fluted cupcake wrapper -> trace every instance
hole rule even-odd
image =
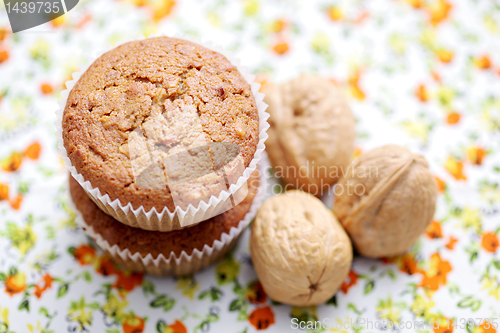
[[[70,205],[76,214],[76,222],[84,231],[102,250],[114,259],[116,263],[124,268],[137,272],[142,272],[155,275],[169,275],[182,276],[192,274],[210,265],[221,258],[231,250],[234,246],[244,230],[254,218],[266,195],[268,171],[268,163],[265,157],[263,163],[259,164],[260,183],[258,191],[253,200],[249,210],[243,219],[239,222],[237,226],[230,229],[229,233],[223,233],[219,240],[215,240],[212,244],[206,244],[201,251],[196,249],[190,254],[183,251],[178,256],[173,252],[166,254],[161,254],[155,258],[150,254],[143,256],[138,252],[132,253],[128,248],[119,248],[116,244],[112,245],[84,221],[83,217],[71,200]]]

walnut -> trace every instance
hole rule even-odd
[[[266,143],[266,149],[277,176],[293,187],[318,196],[330,185],[334,184],[340,177],[342,173],[342,169],[348,166],[354,149],[355,129],[355,121],[349,106],[338,88],[328,79],[311,75],[305,75],[279,85],[269,84],[265,90],[265,101],[269,106],[267,110],[270,114],[269,122],[271,126],[268,131],[269,137]]]
[[[250,243],[252,259],[256,272],[265,291],[272,299],[284,303],[297,306],[315,305],[326,301],[332,297],[341,285],[350,270],[352,259],[352,248],[351,243],[345,231],[332,213],[319,199],[303,191],[292,190],[268,199],[259,210],[253,223]]]
[[[373,150],[362,155],[352,163],[351,168],[339,182],[335,190],[334,212],[348,233],[358,252],[365,256],[374,258],[399,255],[405,252],[425,230],[433,218],[437,193],[437,188],[433,177],[430,172],[427,161],[423,156],[412,153],[405,148],[394,145],[388,145]]]

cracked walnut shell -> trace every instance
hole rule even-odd
[[[351,243],[346,233],[333,214],[319,199],[303,191],[292,190],[268,199],[259,210],[253,223],[250,244],[253,263],[260,281],[265,291],[273,300],[296,306],[304,306],[320,304],[330,299],[338,289],[346,277],[350,269],[352,261],[352,248]]]
[[[282,179],[296,189],[301,189],[317,196],[321,195],[326,188],[336,182],[341,174],[341,170],[349,165],[354,150],[355,130],[355,120],[345,98],[337,87],[328,79],[313,75],[304,75],[281,84],[269,84],[265,90],[265,102],[269,105],[267,110],[270,114],[270,127],[268,131],[269,137],[266,143],[268,155],[278,177]]]
[[[351,168],[339,182],[335,191],[334,212],[348,233],[355,247],[360,254],[373,258],[394,256],[404,253],[426,229],[434,216],[437,191],[434,179],[429,169],[427,161],[423,156],[412,153],[405,148],[394,145],[388,145],[373,150],[361,156],[351,164]]]

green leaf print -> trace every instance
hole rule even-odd
[[[170,310],[174,307],[175,303],[175,299],[171,298],[167,295],[160,295],[152,301],[150,302],[150,306],[154,308],[162,308],[165,312]]]
[[[57,294],[57,298],[60,298],[67,294],[69,288],[69,284],[65,283],[66,284],[61,285],[58,290]]]

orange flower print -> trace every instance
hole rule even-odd
[[[22,163],[22,160],[23,156],[21,153],[17,152],[13,152],[9,157],[2,162],[2,168],[4,171],[11,172],[17,171],[20,167]]]
[[[177,320],[174,323],[166,327],[171,330],[167,330],[168,333],[187,333],[187,330],[184,324],[181,322]]]
[[[274,314],[271,308],[268,306],[269,307],[258,308],[253,311],[252,312],[249,316],[248,319],[251,325],[252,325],[258,330],[265,330],[271,325],[275,323],[275,319]]]
[[[362,89],[361,89],[359,85],[359,81],[361,76],[361,71],[358,69],[352,73],[348,79],[348,83],[349,83],[351,89],[351,93],[353,97],[359,100],[364,100],[366,96]]]
[[[439,193],[443,193],[446,188],[446,184],[443,180],[436,176],[435,177],[436,185]]]
[[[112,285],[112,288],[116,288],[119,292],[123,298],[126,294],[126,293],[132,291],[136,287],[141,285],[143,281],[144,275],[141,273],[134,273],[127,271],[123,271],[118,268],[111,259],[106,256],[100,256],[95,262],[96,271],[101,274],[105,276],[116,275],[118,280]],[[95,257],[95,251],[94,254]]]
[[[396,257],[383,257],[382,259],[381,257],[381,262],[385,264],[392,264],[396,262],[398,258]]]
[[[65,16],[60,16],[54,19],[50,22],[53,27],[55,28],[60,27],[64,24],[66,20]]]
[[[498,236],[494,233],[492,232],[488,232],[483,234],[481,242],[481,246],[487,251],[493,253],[495,253],[499,246],[500,245]]]
[[[252,304],[260,304],[265,302],[267,297],[266,296],[265,292],[260,282],[259,281],[255,281],[255,282],[249,284],[247,288],[246,297]]]
[[[145,325],[144,319],[141,318],[135,315],[131,314],[124,319],[122,328],[124,333],[141,333],[144,331]]]
[[[358,147],[355,147],[355,149],[351,157],[351,161],[356,158],[360,156],[362,153],[362,149]]]
[[[343,14],[341,10],[337,7],[335,6],[331,6],[327,9],[327,13],[329,17],[332,21],[338,21],[342,19],[343,18]]]
[[[23,292],[26,288],[26,277],[24,273],[20,273],[18,272],[16,273],[8,276],[5,281],[5,290],[11,297],[15,294]]]
[[[426,87],[422,84],[420,85],[419,85],[415,92],[415,96],[422,102],[427,102],[429,99],[429,94],[427,91]]]
[[[9,186],[5,184],[0,183],[0,201],[5,200],[7,200],[9,197]]]
[[[132,4],[138,7],[143,7],[147,5],[148,4],[148,0],[131,0],[130,2],[134,3]]]
[[[432,221],[431,223],[426,230],[425,234],[431,239],[441,238],[443,237],[442,234],[441,224],[440,223],[436,221]]]
[[[458,161],[452,157],[449,157],[446,161],[444,166],[447,171],[457,180],[465,180],[467,179],[465,175],[463,173],[463,163],[460,161]]]
[[[487,320],[484,321],[484,322],[479,325],[478,324],[479,332],[480,333],[497,333],[497,331],[494,327],[495,325]]]
[[[472,164],[477,165],[481,165],[486,154],[485,150],[481,148],[477,147],[472,147],[467,150],[467,155]]]
[[[76,29],[82,29],[87,23],[91,21],[92,17],[90,14],[85,14],[82,19],[75,25]]]
[[[91,264],[95,261],[96,256],[96,252],[94,248],[88,245],[82,245],[75,249],[73,255],[80,265],[84,265]]]
[[[4,50],[2,51],[0,51],[0,64],[8,60],[9,56],[9,55],[8,51]]]
[[[162,0],[164,1],[155,2],[155,4],[153,8],[153,21],[158,22],[165,17],[167,17],[172,11],[176,3],[176,1],[172,0]]]
[[[491,62],[489,56],[485,55],[482,56],[475,59],[474,60],[474,64],[480,69],[485,70],[491,68]]]
[[[454,249],[455,244],[458,240],[458,239],[452,236],[452,238],[451,236],[448,242],[445,246],[447,249],[452,250]]]
[[[1,28],[0,31],[0,42],[5,40],[7,34],[7,30],[5,28]]]
[[[410,5],[416,9],[419,9],[424,7],[425,3],[423,0],[406,0]]]
[[[435,0],[427,6],[427,11],[430,17],[429,19],[431,24],[435,26],[447,19],[452,8],[451,4],[444,0]]]
[[[434,318],[430,321],[435,324],[431,325],[432,326],[438,326],[436,327],[432,327],[434,333],[452,333],[454,329],[449,319],[445,318]]]
[[[254,80],[255,80],[255,82],[262,84],[259,90],[260,92],[264,91],[266,84],[268,84],[268,79],[269,79],[267,75],[265,74],[260,73],[258,74],[257,74]]]
[[[289,44],[284,41],[278,41],[273,47],[274,52],[278,54],[278,55],[282,55],[286,54],[289,50]]]
[[[359,86],[356,85],[351,87],[351,93],[353,97],[359,100],[363,100],[365,99],[365,95],[363,91],[361,90]]]
[[[439,82],[441,82],[441,77],[437,72],[433,71],[432,70],[431,74],[434,80],[434,81]]]
[[[144,275],[140,273],[131,273],[127,271],[120,271],[117,273],[118,277],[116,281],[113,286],[113,287],[118,289],[121,295],[124,296],[128,292],[132,291],[136,286],[140,286],[142,284]]]
[[[452,60],[454,55],[453,52],[450,51],[445,49],[440,49],[437,51],[437,55],[440,61],[444,63],[450,63]]]
[[[33,160],[37,160],[39,157],[41,150],[41,145],[37,142],[36,142],[27,147],[28,148],[24,151],[23,155],[28,158]]]
[[[431,256],[429,267],[429,270],[422,272],[424,276],[420,285],[419,286],[423,287],[430,290],[434,291],[438,290],[440,286],[445,285],[447,280],[447,275],[452,269],[451,264],[447,260],[442,260],[439,253],[436,253]]]
[[[52,86],[48,83],[43,83],[42,85],[41,83],[40,89],[43,94],[48,95],[52,93],[53,91],[53,90]]]
[[[54,280],[47,272],[43,277],[42,281],[36,285],[35,286],[35,291],[34,293],[38,299],[39,298],[41,297],[43,292],[51,287]]]
[[[370,13],[369,12],[365,10],[354,20],[354,24],[359,25],[361,25],[364,21],[370,17]]]
[[[19,210],[22,202],[23,201],[23,197],[22,194],[18,194],[18,195],[11,199],[9,199],[9,203],[12,209],[17,210]]]
[[[103,256],[99,257],[96,263],[96,272],[105,276],[114,275],[112,274],[116,274],[120,271],[116,268],[116,266],[111,260],[111,259],[106,256]]]
[[[72,80],[72,75],[70,71],[68,69],[68,71],[66,75],[63,80],[61,85],[62,89],[67,89],[66,82],[67,84],[67,82]],[[74,69],[76,69],[75,67]]]
[[[418,272],[419,272],[418,265],[414,255],[412,254],[406,254],[402,256],[401,256],[399,261],[398,262],[399,270],[410,275],[412,275]]]
[[[446,118],[446,123],[452,125],[456,124],[460,121],[461,117],[460,113],[452,112],[448,114]]]
[[[356,284],[358,279],[358,276],[352,269],[349,273],[347,279],[346,277],[346,281],[343,282],[340,288],[344,294],[347,294],[349,289]]]
[[[286,27],[287,26],[287,22],[286,21],[282,19],[278,19],[272,23],[271,30],[275,33],[279,33],[283,31]]]

